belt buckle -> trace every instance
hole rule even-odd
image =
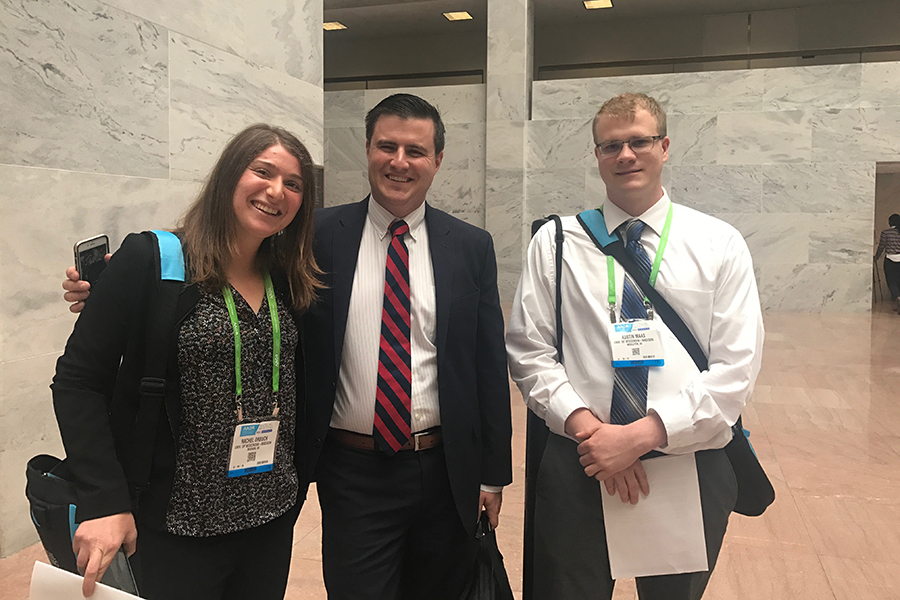
[[[413,433],[414,446],[412,450],[417,451],[421,450],[420,443],[420,439],[424,437],[428,433],[424,432]]]

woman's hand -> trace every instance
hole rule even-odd
[[[73,539],[73,549],[77,557],[77,569],[84,575],[83,588],[83,597],[89,597],[94,593],[95,583],[101,579],[120,547],[124,547],[125,551],[128,556],[134,553],[136,548],[137,532],[133,516],[130,512],[126,512],[85,521],[78,526]]]

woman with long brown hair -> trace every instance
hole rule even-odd
[[[52,388],[58,422],[79,495],[73,549],[85,574],[84,593],[89,596],[118,549],[138,550],[142,596],[152,599],[281,599],[285,593],[294,523],[305,495],[308,478],[302,455],[303,376],[299,316],[315,301],[318,271],[312,253],[315,183],[310,153],[295,136],[280,128],[258,123],[237,134],[226,146],[199,195],[174,232],[181,240],[186,266],[185,286],[179,297],[165,380],[168,393],[156,430],[149,484],[135,490],[133,455],[144,450],[133,445],[154,286],[158,281],[155,234],[129,234],[92,290],[57,367]]]

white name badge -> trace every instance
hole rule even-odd
[[[661,342],[659,332],[655,323],[649,320],[638,320],[629,322],[609,324],[609,335],[612,351],[612,366],[617,367],[652,366],[663,366],[664,362]]]
[[[235,428],[230,455],[228,471],[228,477],[237,477],[253,473],[260,473],[269,471],[273,469],[279,421],[274,420],[255,423],[238,424]]]

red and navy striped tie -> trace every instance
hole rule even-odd
[[[410,439],[411,375],[410,313],[409,262],[407,247],[402,237],[410,228],[402,219],[391,224],[389,231],[392,235],[387,254],[376,396],[373,435],[379,448],[391,456]]]

